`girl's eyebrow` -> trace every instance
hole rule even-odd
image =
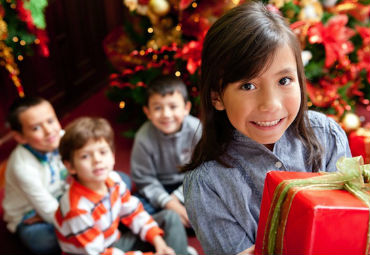
[[[297,69],[295,68],[294,68],[289,67],[285,68],[281,70],[276,73],[278,75],[289,74],[296,73],[297,71]]]

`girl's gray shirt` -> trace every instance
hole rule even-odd
[[[256,235],[265,176],[267,172],[273,170],[307,172],[311,172],[312,166],[306,162],[306,151],[302,142],[293,134],[292,129],[288,128],[281,138],[276,142],[272,151],[268,150],[266,147],[235,131],[234,138],[229,147],[228,153],[234,158],[227,163],[233,167],[228,169],[215,161],[207,161],[192,171],[186,173],[184,181],[184,193],[186,209],[192,226],[201,244],[205,254],[209,255],[218,254],[236,254],[248,248],[255,243]],[[346,134],[334,120],[318,112],[309,111],[308,114],[311,125],[324,150],[322,157],[322,163],[320,171],[336,171],[336,162],[341,156],[351,157],[350,151]]]

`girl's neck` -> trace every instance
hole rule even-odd
[[[265,144],[263,145],[271,151],[273,151],[274,145],[275,144]]]

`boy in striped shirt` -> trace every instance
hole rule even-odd
[[[144,253],[132,250],[155,251],[155,254],[185,254],[187,245],[186,233],[177,214],[170,211],[151,216],[144,210],[142,205],[136,197],[132,196],[118,174],[112,170],[115,163],[113,149],[113,132],[111,127],[105,119],[99,118],[81,117],[66,127],[66,132],[61,141],[59,149],[64,163],[69,173],[74,177],[70,188],[61,198],[59,208],[56,213],[54,222],[59,243],[64,254],[125,254],[129,255],[152,254],[152,252]],[[120,222],[127,226],[132,231],[127,231],[121,234],[118,228]],[[158,225],[164,226],[164,232]]]

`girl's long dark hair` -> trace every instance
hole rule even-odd
[[[200,116],[203,127],[202,136],[195,149],[190,163],[183,167],[183,171],[190,171],[207,161],[214,160],[227,167],[231,167],[224,161],[225,157],[231,157],[227,153],[227,148],[233,136],[234,128],[229,121],[225,111],[218,111],[212,106],[211,92],[222,94],[228,84],[244,79],[249,80],[264,72],[270,65],[277,49],[287,44],[292,50],[295,56],[301,93],[301,105],[296,118],[291,125],[296,135],[306,146],[307,156],[307,162],[312,164],[312,171],[320,170],[322,149],[310,125],[307,114],[306,89],[304,70],[302,62],[300,45],[295,35],[279,14],[271,12],[260,2],[249,2],[232,9],[214,23],[208,32],[203,45],[201,71],[200,96]]]

